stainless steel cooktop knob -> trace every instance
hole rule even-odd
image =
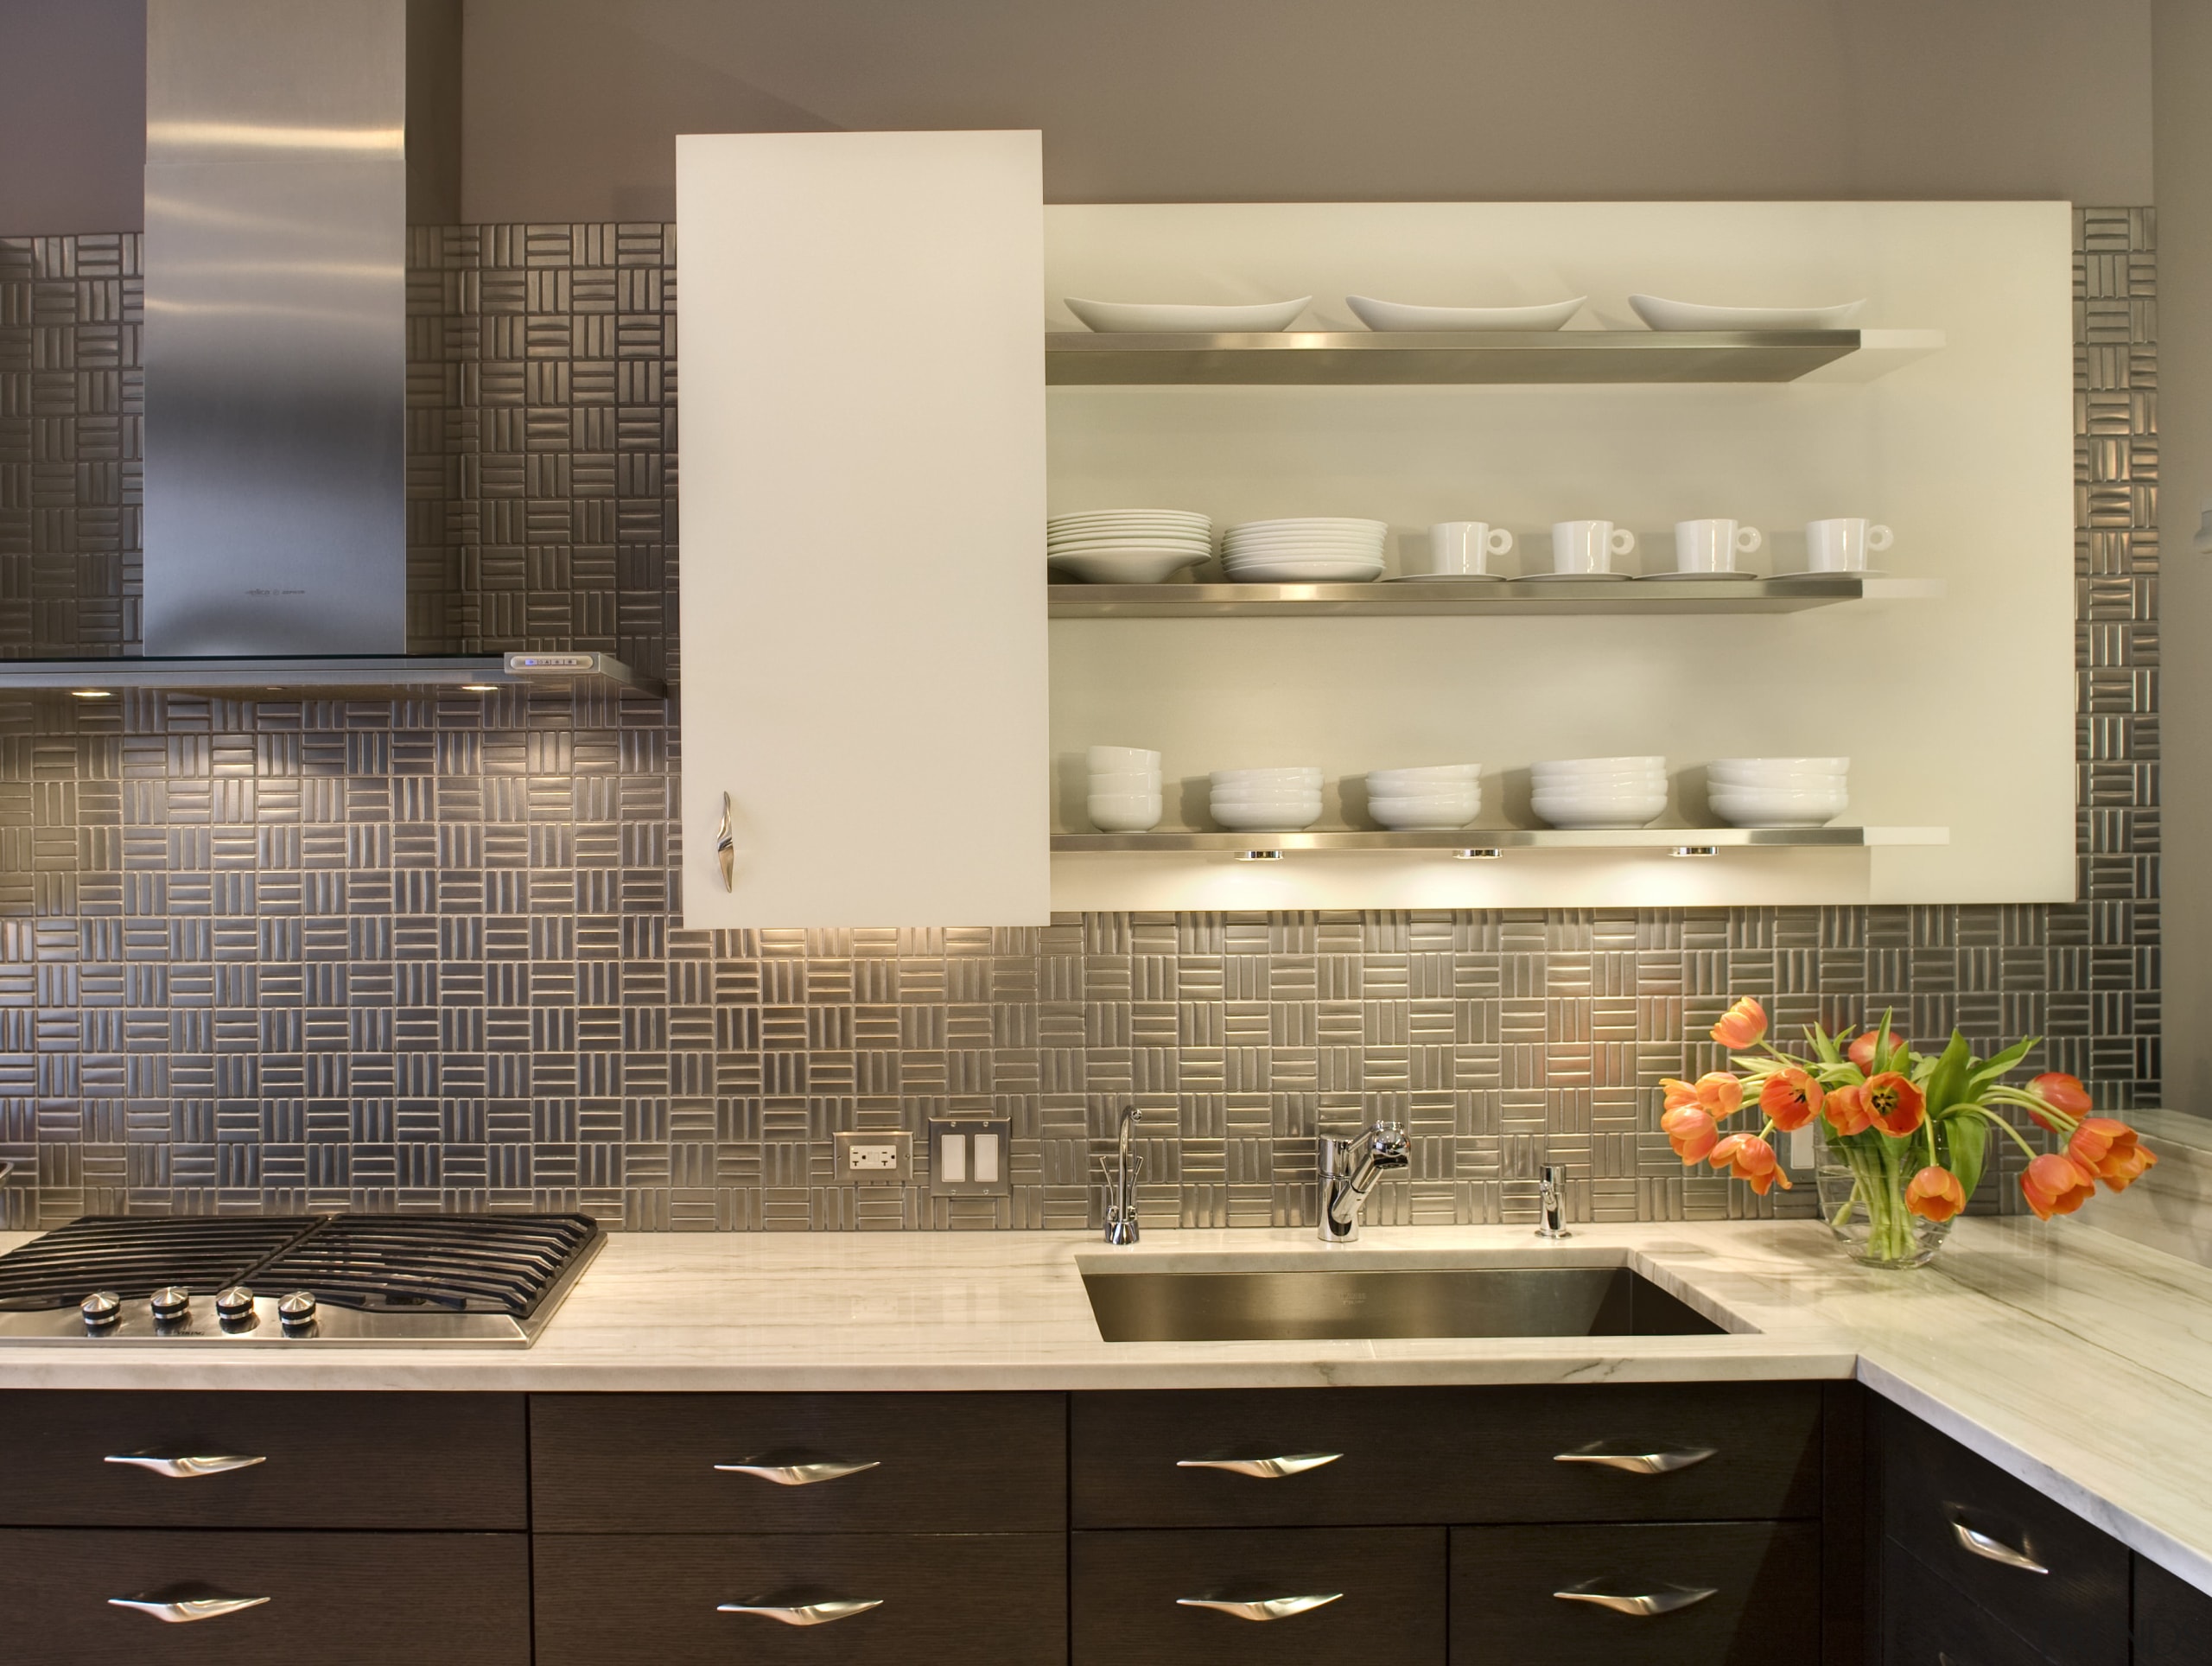
[[[287,1329],[302,1328],[314,1324],[317,1311],[317,1300],[310,1291],[296,1291],[281,1297],[276,1305],[281,1325]]]
[[[189,1292],[183,1288],[172,1285],[156,1289],[151,1294],[149,1303],[156,1320],[164,1322],[178,1320],[188,1315],[190,1298]]]
[[[110,1291],[100,1291],[89,1295],[80,1303],[80,1312],[87,1326],[96,1332],[114,1326],[121,1318],[122,1302],[118,1294]]]
[[[219,1319],[225,1326],[237,1326],[251,1320],[255,1314],[253,1292],[249,1287],[233,1284],[219,1291],[214,1300]]]

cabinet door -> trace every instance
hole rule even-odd
[[[2134,1560],[2134,1666],[2194,1666],[2212,1650],[2212,1596],[2138,1555]]]
[[[681,713],[684,923],[690,927],[1045,925],[1050,908],[1040,136],[1035,132],[756,133],[677,139],[683,454]],[[731,817],[728,880],[716,849],[726,795]]]
[[[1884,1546],[1878,1666],[2049,1666],[2044,1656],[1986,1611],[1967,1601],[1892,1541]]]

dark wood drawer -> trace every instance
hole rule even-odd
[[[535,1541],[537,1666],[721,1666],[835,1662],[836,1666],[922,1666],[923,1663],[987,1662],[989,1666],[1056,1666],[1067,1659],[1066,1539],[1063,1535],[859,1536],[558,1536]],[[720,1604],[795,1606],[830,1600],[874,1601],[880,1606],[808,1626],[752,1613],[720,1612]]]
[[[2134,1666],[2197,1666],[2212,1650],[2212,1597],[2139,1556],[2134,1557]]]
[[[1885,1405],[1881,1422],[1884,1527],[1886,1534],[2060,1666],[2126,1666],[2128,1656],[2130,1554],[2124,1546],[2046,1497],[1893,1405]],[[2016,1552],[2050,1571],[2038,1574],[1993,1558]],[[1980,1554],[1966,1542],[1966,1534],[1981,1535]]]
[[[1961,1599],[1955,1590],[1892,1541],[1884,1547],[1879,1666],[2048,1666],[2048,1663],[2024,1641],[1978,1606]]]
[[[1065,1527],[1065,1399],[1057,1394],[559,1395],[532,1397],[531,1435],[534,1527],[553,1532],[1058,1532]],[[827,1461],[874,1466],[809,1484],[783,1485],[717,1465],[788,1467]]]
[[[520,1534],[131,1531],[107,1529],[0,1529],[0,1614],[4,1616],[6,1659],[52,1666],[530,1666],[528,1538]],[[109,1599],[172,1594],[181,1587],[206,1594],[269,1599],[260,1606],[191,1623],[172,1623],[110,1604]]]
[[[1819,1647],[1820,1534],[1813,1523],[1724,1523],[1459,1528],[1451,1533],[1452,1661],[1458,1666],[1796,1666],[1816,1658]],[[1667,1611],[1641,1615],[1557,1593],[1572,1591],[1589,1595],[1676,1600],[1697,1590],[1713,1593]]]
[[[0,1396],[0,1525],[65,1526],[520,1529],[527,1526],[525,1416],[521,1396],[425,1393],[25,1391]],[[256,1457],[261,1463],[178,1479],[108,1458],[146,1454]]]
[[[1077,1527],[1279,1525],[1812,1517],[1821,1503],[1820,1390],[1816,1383],[1472,1389],[1179,1391],[1077,1394],[1071,1410],[1071,1517]],[[1333,1461],[1275,1479],[1182,1464],[1334,1453]],[[1711,1451],[1687,1467],[1649,1472],[1560,1459],[1564,1455],[1676,1455]]]
[[[1281,1529],[1079,1532],[1071,1536],[1074,1666],[1338,1666],[1355,1659],[1363,1666],[1441,1666],[1446,1657],[1446,1534],[1439,1529]],[[1255,1601],[1332,1594],[1336,1600],[1270,1620],[1255,1620],[1208,1608],[1181,1606],[1185,1600]]]

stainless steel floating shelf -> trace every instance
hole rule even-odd
[[[632,690],[654,697],[665,697],[665,685],[605,653],[566,651],[459,656],[118,657],[92,658],[0,660],[0,691],[114,692],[146,690],[236,696],[302,694],[323,697],[369,696],[461,688],[525,689],[576,685],[600,690]]]
[[[1668,582],[1630,580],[1610,583],[1536,579],[1499,582],[1420,581],[1323,584],[1167,583],[1144,585],[1052,583],[1048,586],[1049,612],[1053,618],[1273,618],[1325,615],[1335,616],[1783,614],[1854,601],[1939,595],[1941,585],[1932,581],[1837,577]]]
[[[1159,831],[1139,833],[1057,833],[1051,837],[1054,853],[1241,854],[1246,852],[1442,852],[1535,849],[1676,851],[1759,848],[1856,849],[1890,846],[1948,844],[1948,829],[1839,825],[1811,828],[1478,829],[1408,831],[1329,830],[1292,832]]]
[[[1046,336],[1046,382],[1057,385],[1227,385],[1788,383],[1861,349],[1859,330],[1758,332],[1662,332],[1644,330],[1413,333],[1356,331],[1205,334],[1054,332]]]

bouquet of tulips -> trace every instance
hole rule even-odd
[[[1850,1181],[1840,1198],[1822,1197],[1831,1225],[1847,1237],[1856,1211],[1864,1211],[1867,1260],[1894,1265],[1918,1265],[1934,1254],[1914,1223],[1945,1224],[1963,1210],[1984,1172],[1993,1129],[2018,1144],[2030,1159],[2019,1181],[2029,1206],[2043,1219],[2072,1212],[2094,1195],[2097,1181],[2122,1191],[2158,1160],[2127,1124],[2093,1115],[2090,1096],[2078,1078],[2057,1071],[2038,1075],[2024,1088],[2004,1083],[2040,1041],[2034,1037],[1983,1059],[1955,1030],[1941,1054],[1916,1053],[1891,1029],[1888,1013],[1879,1027],[1847,1041],[1814,1025],[1805,1031],[1811,1057],[1792,1057],[1767,1041],[1767,1014],[1756,998],[1735,1001],[1710,1033],[1732,1054],[1735,1070],[1707,1072],[1694,1084],[1667,1078],[1662,1128],[1686,1166],[1703,1161],[1748,1183],[1760,1194],[1792,1182],[1769,1136],[1817,1124],[1827,1148],[1847,1166]],[[2016,1109],[2063,1146],[2039,1152],[2005,1112]],[[1722,1130],[1748,1103],[1763,1121],[1758,1134]]]

